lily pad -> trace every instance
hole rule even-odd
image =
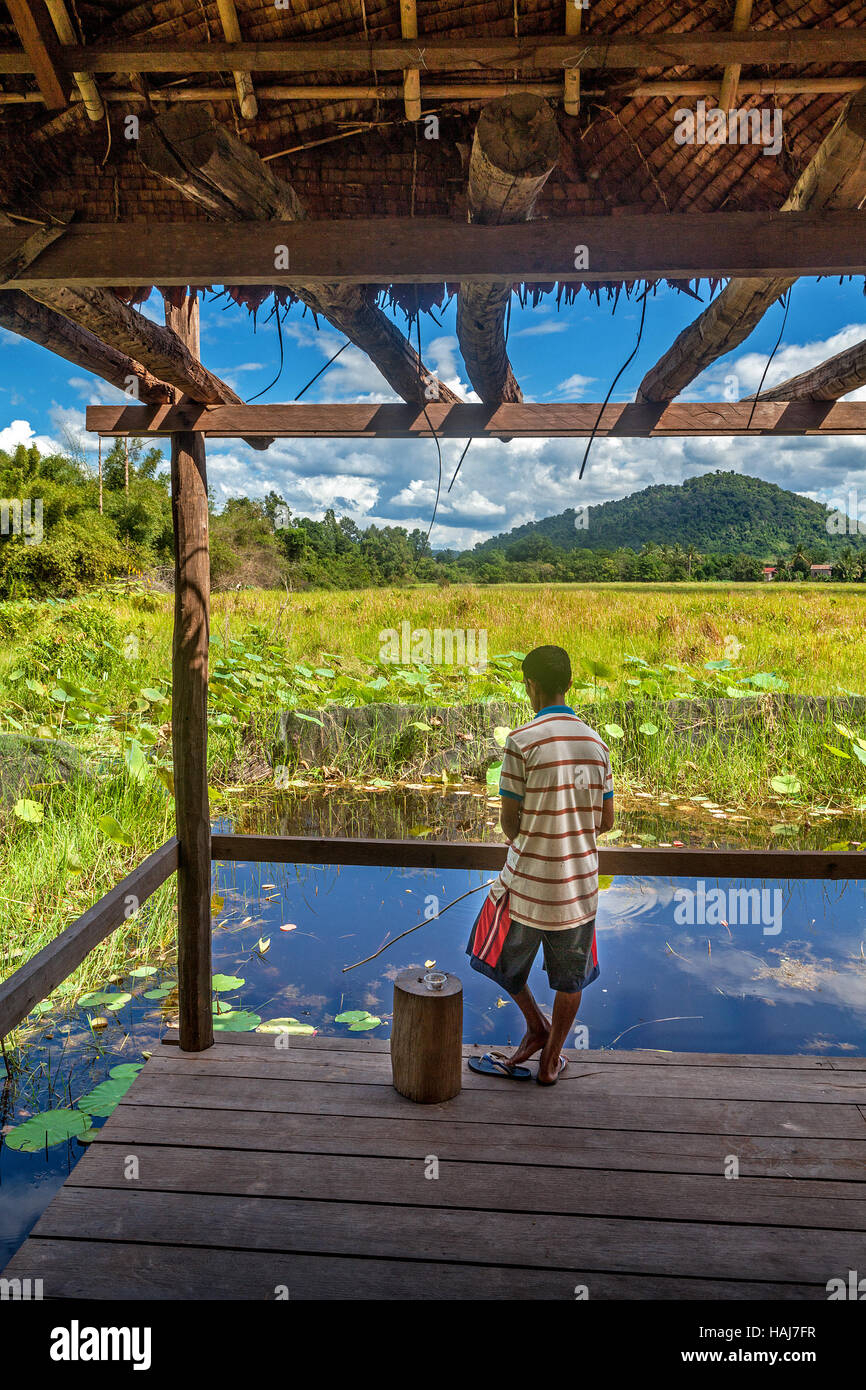
[[[353,1024],[370,1017],[368,1011],[364,1010],[351,1010],[343,1012],[335,1017],[335,1022],[346,1023]]]
[[[138,1064],[124,1064],[111,1070],[108,1079],[80,1098],[77,1103],[77,1108],[85,1115],[107,1118],[130,1088],[141,1068]]]
[[[113,1011],[117,1011],[130,1001],[132,997],[131,993],[126,992],[122,992],[112,996],[110,1002],[106,1002],[106,1007]]]
[[[9,1148],[26,1152],[36,1152],[61,1143],[84,1132],[89,1127],[83,1114],[69,1108],[57,1108],[31,1117],[5,1134],[4,1139]]]
[[[129,977],[137,979],[149,977],[157,973],[157,967],[147,966],[139,966],[128,972]]]
[[[116,992],[100,990],[81,995],[77,1000],[77,1004],[85,1008],[91,1008],[109,1004],[118,997]]]
[[[311,1025],[302,1023],[296,1019],[290,1018],[276,1018],[261,1022],[255,1030],[260,1033],[269,1034],[314,1035],[318,1031]]]
[[[382,1021],[378,1017],[370,1016],[366,1018],[350,1025],[349,1031],[365,1031],[376,1027],[380,1025]]]
[[[177,981],[166,981],[152,989],[145,992],[143,997],[150,1000],[160,1000],[165,998],[177,988]]]
[[[251,1031],[256,1030],[262,1021],[260,1016],[252,1012],[240,1010],[232,1010],[227,1013],[214,1017],[213,1022],[214,1031]]]
[[[233,991],[242,987],[246,981],[242,978],[221,974],[215,974],[212,978],[212,988],[217,992],[222,992]]]
[[[787,775],[772,777],[770,784],[773,790],[782,795],[794,795],[800,791],[801,787],[799,779],[791,774]]]

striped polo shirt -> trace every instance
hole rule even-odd
[[[497,899],[506,888],[510,893],[511,918],[542,930],[565,930],[591,920],[596,916],[598,887],[597,825],[600,821],[603,800],[613,796],[613,783],[608,749],[598,734],[566,705],[543,708],[530,723],[513,730],[506,742],[500,777],[499,795],[521,801],[520,831],[509,849],[505,866],[490,893]]]

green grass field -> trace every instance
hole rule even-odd
[[[214,596],[212,622],[209,769],[213,791],[245,784],[245,768],[267,760],[278,710],[313,710],[329,703],[410,702],[433,706],[494,697],[513,701],[521,697],[519,654],[540,643],[562,644],[571,654],[576,676],[572,700],[596,726],[608,734],[620,798],[701,796],[737,815],[783,820],[831,809],[858,812],[866,800],[866,720],[852,727],[769,712],[757,731],[734,747],[710,738],[697,750],[684,750],[658,712],[662,701],[679,698],[765,699],[774,692],[838,696],[866,691],[866,636],[863,591],[851,585],[804,584],[520,587],[516,586],[298,593],[247,591]],[[69,740],[97,773],[90,781],[68,784],[51,779],[0,806],[0,955],[5,973],[53,936],[171,833],[170,676],[172,596],[117,588],[65,603],[0,604],[0,734]],[[393,664],[381,659],[382,633],[406,623],[416,630],[486,633],[487,669]],[[136,919],[91,957],[70,987],[88,986],[131,959],[153,959],[170,946],[173,925],[170,886],[155,898],[144,923]],[[411,779],[411,767],[392,764],[384,774],[394,781]],[[619,712],[632,700],[630,722]]]

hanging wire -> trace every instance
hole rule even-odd
[[[302,389],[293,399],[297,402],[306,392],[323,374],[328,368],[351,344],[351,340],[347,340],[332,356],[329,360]]]
[[[454,473],[448,487],[447,491],[449,494],[472,442],[472,438],[470,437],[461,455]]]
[[[765,366],[758,389],[754,397],[747,424],[746,431],[750,428],[754,414],[768,371],[782,340],[788,315],[792,294],[793,284],[787,291],[784,297],[784,312],[778,337]]]
[[[424,540],[429,540],[437,515],[441,492],[443,463],[441,447],[437,433],[428,414],[425,396],[422,402],[422,408],[437,449],[438,463],[438,475],[436,495],[432,517]],[[419,380],[424,386],[422,349],[420,323],[420,309],[418,301],[418,289],[416,285],[415,289],[416,305],[416,330],[418,345],[418,364]]]
[[[646,286],[642,296],[642,307],[641,318],[636,342],[631,354],[623,364],[614,378],[599,411],[598,415],[587,443],[578,477],[578,481],[582,480],[589,453],[602,417],[605,408],[619,380],[636,355],[640,346],[644,327],[649,286]]]
[[[281,323],[277,298],[276,293],[274,295],[274,304],[280,351],[280,365],[277,375],[268,386],[249,399],[248,403],[259,398],[272,388],[279,380],[282,374],[284,365],[284,347],[281,329]]]

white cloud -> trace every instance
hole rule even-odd
[[[582,397],[587,387],[597,378],[575,373],[559,383],[556,389],[556,393],[563,393],[566,399],[575,400]]]
[[[351,505],[356,512],[367,513],[378,500],[379,488],[367,480],[347,475],[318,476],[295,480],[295,489],[321,507],[336,507],[339,503]]]
[[[511,335],[515,337],[525,337],[544,336],[566,332],[571,325],[561,320],[547,321],[518,330]]]
[[[747,397],[758,390],[762,376],[767,366],[768,354],[751,351],[735,358],[728,357],[714,364],[698,376],[681,398],[715,400],[729,398],[724,393],[727,387],[734,399]],[[768,369],[762,390],[766,390],[792,377],[807,371],[866,338],[866,323],[852,323],[825,339],[802,344],[782,344]]]
[[[57,452],[60,446],[52,437],[37,434],[31,424],[25,420],[18,419],[11,421],[9,425],[0,429],[0,450],[10,452],[22,444],[28,447],[35,445],[41,453],[48,454]]]

